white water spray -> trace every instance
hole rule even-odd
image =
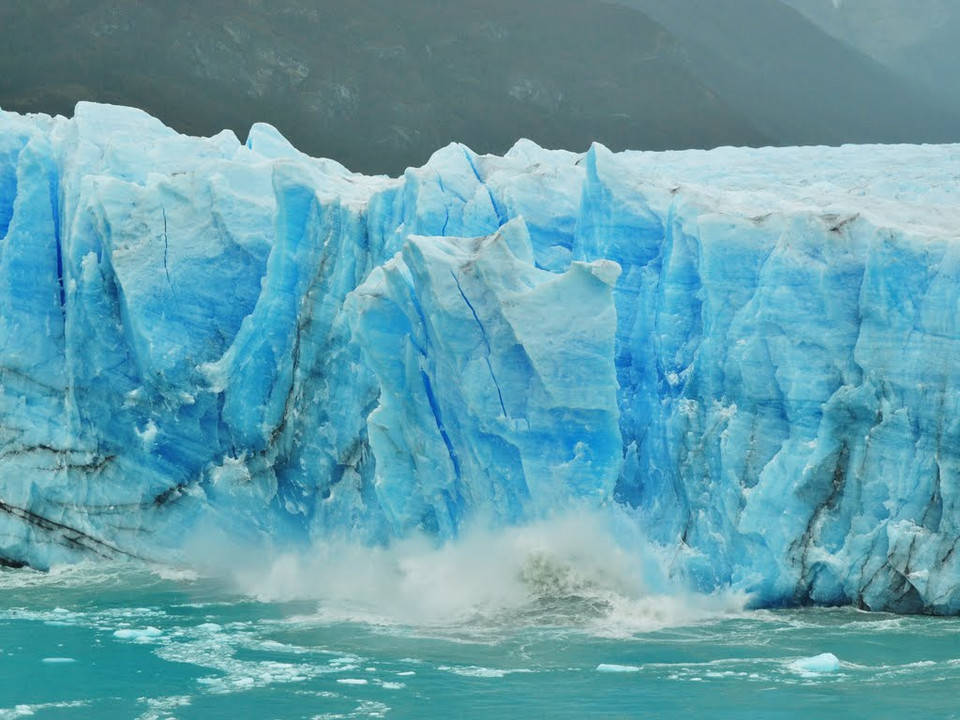
[[[686,624],[743,609],[744,598],[730,595],[697,596],[669,583],[659,548],[640,538],[635,525],[618,510],[581,510],[514,527],[468,529],[456,540],[439,545],[424,536],[398,541],[386,548],[361,546],[343,541],[328,541],[305,552],[280,554],[261,563],[237,563],[231,573],[242,591],[264,601],[318,600],[320,614],[331,621],[434,627],[553,625],[579,627],[598,635],[616,636]]]

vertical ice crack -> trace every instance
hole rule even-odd
[[[445,238],[447,229],[450,218],[450,212],[446,197],[444,197],[444,209],[445,217],[439,235]],[[446,191],[442,177],[438,171],[434,170],[439,189],[442,195],[446,196]]]
[[[455,475],[458,481],[461,479],[461,468],[459,458],[443,422],[440,408],[431,384],[429,377],[425,371],[421,370],[421,377],[423,382],[429,405],[434,416],[436,425],[447,450],[454,470]]]
[[[469,151],[466,147],[461,147],[467,162],[476,180],[485,190],[489,198],[492,207],[497,216],[498,226],[503,226],[508,220],[507,214],[500,206],[494,196],[493,193],[480,174]]]
[[[499,402],[503,416],[506,417],[507,415],[501,389],[492,366],[491,357],[492,352],[490,343],[484,326],[476,310],[465,294],[458,277],[451,269],[451,275],[455,282],[460,295],[471,312],[476,323],[479,328],[486,351],[485,360],[492,380],[497,390]]]
[[[167,220],[165,212],[165,207],[161,205],[162,218],[163,222],[163,228],[162,237],[164,245],[163,262],[164,270],[167,281],[172,290],[173,288],[168,269],[168,237]]]
[[[447,228],[449,223],[450,217],[449,208],[445,206],[444,210],[445,212],[445,216],[442,227],[440,231],[440,237],[446,237]]]
[[[61,313],[65,318],[66,310],[66,288],[64,276],[63,251],[62,241],[58,230],[55,230],[55,238],[54,238],[56,254],[56,264],[57,282]]]
[[[59,202],[59,172],[53,169],[50,173],[50,183],[49,188],[50,196],[51,216],[53,223],[53,237],[55,248],[57,282],[61,316],[65,319],[66,315],[66,284],[64,274],[63,247],[63,240],[61,234],[61,224]],[[9,227],[9,220],[6,227],[0,229],[0,240],[4,237]]]

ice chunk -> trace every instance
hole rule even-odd
[[[638,666],[617,664],[600,663],[595,670],[602,673],[631,673],[638,672],[642,669]]]
[[[162,636],[162,631],[155,627],[150,626],[139,629],[129,628],[117,629],[113,634],[117,639],[132,640],[142,642],[153,640]]]
[[[816,656],[798,659],[789,664],[790,669],[801,673],[818,674],[834,673],[840,669],[840,663],[837,657],[831,653],[823,653]]]

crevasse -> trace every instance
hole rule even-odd
[[[374,544],[418,532],[453,539],[466,523],[517,524],[572,506],[626,505],[651,540],[674,551],[677,572],[701,591],[730,587],[750,592],[758,604],[843,603],[909,612],[960,612],[960,384],[960,148],[953,146],[730,149],[668,153],[552,152],[523,140],[502,157],[482,156],[453,144],[401,178],[365,177],[298,153],[270,126],[256,125],[243,145],[228,131],[212,138],[185,138],[137,110],[81,103],[72,119],[0,113],[0,563],[41,567],[90,556],[178,559],[189,535],[207,527],[244,541],[298,546],[339,535]]]

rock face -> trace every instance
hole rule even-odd
[[[188,535],[213,527],[231,537],[288,546],[339,535],[374,544],[418,532],[452,539],[468,521],[511,525],[573,506],[627,505],[649,539],[675,551],[675,569],[700,591],[729,586],[752,592],[758,604],[855,602],[870,608],[951,613],[960,611],[960,354],[960,147],[881,146],[612,154],[598,145],[582,156],[520,142],[503,157],[480,156],[453,144],[399,178],[365,177],[299,153],[268,125],[254,126],[245,145],[228,132],[212,138],[183,137],[137,110],[81,103],[73,120],[0,113],[0,562],[40,566],[94,555],[176,559]]]

